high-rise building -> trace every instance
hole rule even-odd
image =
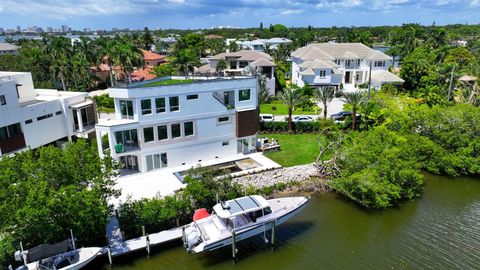
[[[54,30],[52,27],[47,27],[47,32],[51,33],[55,31]]]
[[[65,32],[63,33],[68,32],[68,28],[70,28],[66,25],[62,25],[62,32]]]
[[[19,26],[17,26],[16,29],[17,32],[21,32],[21,27]]]

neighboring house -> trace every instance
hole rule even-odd
[[[23,72],[0,72],[0,155],[12,153],[28,148],[34,149],[43,145],[56,143],[58,145],[69,140],[73,137],[86,137],[93,134],[96,118],[93,102],[87,98],[87,93],[39,89],[34,89],[31,73]]]
[[[144,60],[144,67],[142,68],[136,69],[132,72],[131,77],[132,81],[141,81],[154,79],[156,76],[150,73],[151,69],[156,66],[160,65],[166,62],[165,56],[145,50],[141,50],[143,54]],[[91,69],[101,81],[105,82],[109,79],[110,73],[109,60],[108,56],[104,56],[101,60],[101,64],[97,67],[92,67]],[[120,66],[114,66],[112,67],[116,80],[122,80],[126,77]]]
[[[371,77],[372,87],[379,89],[384,84],[400,84],[405,82],[400,78],[387,70],[392,64],[392,57],[359,43],[315,43],[298,49],[292,53],[292,82],[301,87],[308,85],[316,87],[331,85],[338,89],[342,84],[347,91],[351,91],[357,88],[359,84],[368,84],[370,79],[370,69],[371,71]]]
[[[108,153],[121,162],[122,166],[122,173],[129,172],[145,172],[153,170],[184,165],[195,165],[199,162],[230,156],[239,153],[249,153],[255,151],[256,135],[258,130],[257,89],[257,82],[255,78],[228,78],[209,80],[195,81],[191,83],[146,87],[132,84],[127,88],[109,88],[109,96],[114,98],[115,110],[115,119],[101,119],[96,126],[96,134],[100,156]]]
[[[243,75],[248,67],[261,68],[262,72],[266,78],[266,84],[269,91],[270,95],[275,95],[275,79],[274,75],[275,65],[271,56],[263,52],[259,52],[251,50],[240,50],[242,51],[222,53],[216,55],[209,59],[209,63],[202,66],[196,70],[197,73],[204,74],[213,74],[217,73],[217,64],[222,59],[226,61],[226,69],[221,72],[228,76],[234,76]]]
[[[17,54],[20,47],[9,43],[0,43],[0,55],[7,55],[5,54],[15,55]]]
[[[242,49],[253,50],[262,52],[266,50],[267,48],[270,49],[276,49],[280,44],[287,45],[291,44],[292,42],[293,41],[285,38],[272,38],[270,39],[260,39],[249,41],[238,41],[237,43],[238,47]]]

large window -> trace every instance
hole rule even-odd
[[[169,97],[169,103],[171,113],[173,111],[178,111],[179,109],[179,97],[177,96],[173,96],[175,97]]]
[[[240,61],[239,64],[239,68],[244,68],[248,66],[248,62],[246,61]]]
[[[167,167],[167,154],[165,153],[161,153],[163,154],[159,154],[147,155],[146,157],[147,167],[147,171],[149,171],[162,168],[165,167]]]
[[[243,101],[250,100],[250,89],[244,89],[239,91],[239,101]]]
[[[117,144],[121,144],[127,146],[138,146],[138,141],[137,130],[135,129],[131,129],[133,130],[127,130],[119,131],[115,132],[115,136],[116,142]]]
[[[157,98],[155,99],[156,113],[161,113],[166,112],[165,99],[166,98]]]
[[[142,115],[152,114],[150,113],[152,113],[151,100],[149,99],[144,99],[146,100],[141,100],[141,105]]]
[[[167,125],[161,125],[163,126],[158,126],[157,131],[158,129],[158,139],[160,140],[164,140],[168,139],[168,134]]]
[[[325,77],[326,75],[326,70],[320,70],[319,73],[320,78],[321,77]]]
[[[154,141],[154,132],[153,127],[147,127],[149,128],[145,128],[143,129],[144,137],[144,141],[145,143],[149,142]]]
[[[0,95],[0,105],[6,105],[6,99],[4,95]]]
[[[120,100],[120,107],[121,115],[122,119],[133,119],[133,102],[128,100]]]
[[[181,128],[179,123],[175,123],[177,124],[172,124],[171,126],[172,138],[177,138],[181,137]]]
[[[193,122],[185,122],[184,125],[184,133],[185,135],[183,136],[190,136],[194,135],[194,133]]]
[[[384,67],[385,65],[385,61],[375,61],[374,64],[375,67]]]
[[[230,61],[230,69],[236,69],[237,67],[237,62],[235,61]]]
[[[0,140],[3,140],[12,137],[17,136],[22,134],[20,123],[16,123],[8,126],[2,127],[0,129]]]

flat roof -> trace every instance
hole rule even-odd
[[[258,195],[254,195],[252,196],[247,196],[226,201],[227,202],[220,203],[215,205],[214,208],[215,213],[221,218],[228,218],[239,215],[255,211],[260,210],[268,206],[267,201],[262,197]]]

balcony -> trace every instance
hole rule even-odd
[[[235,92],[233,91],[217,91],[212,93],[212,96],[223,105],[228,109],[234,109],[235,107]]]
[[[115,144],[115,151],[117,154],[130,152],[140,150],[139,142],[137,141],[130,141],[124,144],[120,143],[119,144]]]

